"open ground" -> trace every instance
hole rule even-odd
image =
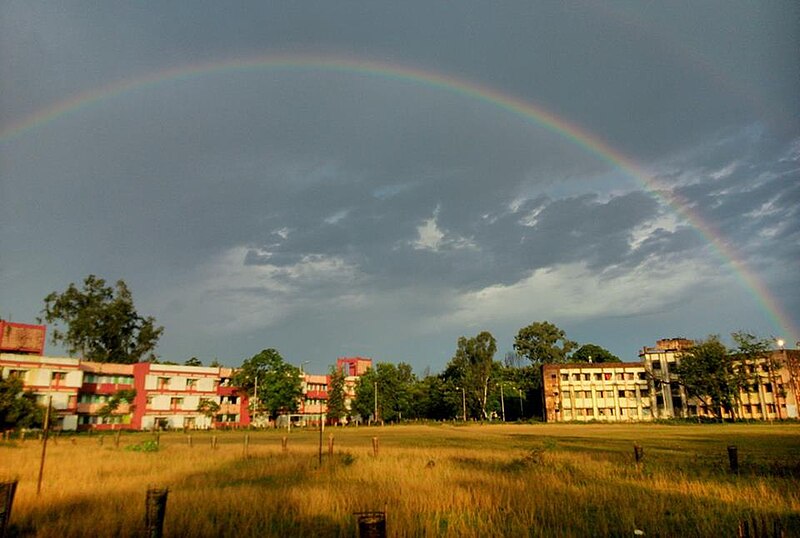
[[[743,521],[768,529],[782,529],[786,536],[800,535],[800,423],[697,425],[636,424],[624,425],[469,425],[439,424],[325,429],[322,466],[318,461],[319,432],[311,430],[166,433],[160,434],[156,451],[154,433],[123,433],[117,448],[112,434],[63,436],[48,444],[41,495],[36,494],[41,442],[13,440],[0,444],[0,478],[20,479],[11,519],[11,536],[134,536],[142,533],[146,489],[152,485],[170,488],[164,528],[166,536],[352,536],[356,529],[354,512],[385,511],[389,536],[623,536],[640,529],[647,536],[735,536]],[[727,446],[738,446],[740,472],[730,473]],[[634,462],[634,443],[643,446],[645,456],[639,466]],[[333,457],[327,454],[330,434],[333,438]],[[378,437],[378,454],[373,453],[372,438]],[[282,437],[288,438],[285,452]]]

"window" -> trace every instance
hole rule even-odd
[[[146,403],[148,406],[152,404],[153,402],[153,396],[147,396]]]
[[[652,369],[655,370],[661,370],[661,365],[660,361],[654,361],[652,364]]]
[[[599,373],[595,373],[594,375],[594,379],[600,381],[598,380],[602,380],[602,375]]]
[[[65,372],[53,372],[51,375],[51,381],[52,383],[57,385],[61,383],[61,382],[65,380],[66,374]]]
[[[626,397],[626,391],[624,390],[619,390],[618,393],[618,397],[622,398]]]
[[[590,379],[590,375],[589,373],[585,373],[584,375],[583,373],[583,378],[585,381],[589,381]]]
[[[607,381],[612,379],[611,373],[605,373],[604,375],[604,379],[607,380]]]
[[[170,378],[168,377],[159,377],[158,380],[158,388],[162,390],[167,388],[170,382]]]
[[[617,373],[616,372],[615,379],[619,381],[624,380],[624,376],[623,373]]]
[[[640,388],[640,393],[641,397],[649,397],[650,393],[650,392],[649,388],[642,388],[641,390]]]
[[[197,385],[197,379],[187,379],[186,384],[187,391],[188,390],[195,390]]]
[[[773,390],[772,384],[770,383],[766,383],[764,386],[765,390],[767,393],[771,393]]]
[[[638,379],[641,380],[646,380],[646,373],[644,372],[639,372],[637,375]]]
[[[580,379],[580,374],[576,373],[572,375],[574,381],[579,381]]]
[[[182,405],[183,405],[183,398],[178,398],[175,397],[171,398],[171,407],[174,409]]]
[[[569,379],[569,374],[561,374],[561,377],[562,381],[568,381]]]

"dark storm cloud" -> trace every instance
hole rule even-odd
[[[93,102],[9,140],[0,141],[0,225],[2,305],[30,321],[45,294],[92,273],[128,280],[150,306],[172,294],[184,294],[161,308],[181,336],[166,336],[165,353],[198,354],[190,347],[215,314],[198,296],[225,305],[225,328],[241,322],[253,339],[279,338],[297,354],[348,353],[348,345],[433,355],[456,337],[442,320],[462,294],[496,286],[513,286],[540,269],[558,275],[563,266],[579,266],[563,278],[632,278],[628,288],[613,288],[627,297],[649,287],[647,268],[667,260],[682,265],[672,292],[647,305],[647,313],[671,328],[682,317],[674,313],[697,286],[692,272],[709,252],[702,236],[629,177],[575,142],[507,109],[417,81],[348,72],[252,69],[167,80]],[[465,79],[533,103],[578,126],[655,173],[666,190],[673,190],[768,282],[796,287],[796,275],[780,267],[795,267],[798,256],[798,136],[799,100],[797,7],[796,3],[664,5],[616,4],[352,3],[170,4],[151,2],[69,5],[11,1],[0,6],[0,127],[52,104],[105,85],[187,65],[282,52],[328,54],[417,67]],[[412,346],[396,335],[398,326],[415,333],[426,322],[443,334]],[[230,355],[221,339],[202,344]],[[336,321],[326,313],[342,302]],[[315,352],[306,335],[317,335]]]

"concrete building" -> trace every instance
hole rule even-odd
[[[141,363],[132,365],[108,363],[96,363],[73,358],[38,356],[27,354],[1,353],[0,358],[0,375],[3,379],[14,376],[21,379],[25,390],[35,394],[39,403],[45,406],[52,397],[52,427],[63,430],[81,430],[179,428],[202,429],[213,427],[239,427],[249,425],[248,400],[237,388],[231,385],[232,368],[196,367]],[[134,391],[136,396],[132,403],[121,402],[117,408],[109,413],[102,412],[110,400],[121,391]],[[216,403],[219,408],[211,417],[198,409],[203,399]]]
[[[543,365],[543,384],[545,417],[548,422],[576,421],[580,422],[595,421],[617,422],[622,421],[645,421],[653,419],[651,392],[650,384],[643,363],[575,363]]]
[[[675,372],[682,355],[695,343],[684,338],[659,339],[655,347],[644,347],[640,353],[641,362],[621,363],[584,363],[543,365],[543,394],[546,422],[580,421],[645,421],[660,419],[716,416],[700,399],[688,397]],[[798,397],[800,385],[800,351],[780,349],[771,351],[768,357],[746,363],[739,362],[753,381],[738,396],[734,413],[736,419],[768,420],[798,419]]]

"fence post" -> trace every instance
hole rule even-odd
[[[170,491],[166,488],[161,488],[149,487],[147,491],[146,502],[146,512],[145,516],[146,534],[147,538],[162,538],[163,534],[163,528],[168,491]]]
[[[284,453],[288,452],[288,438],[285,436],[283,436],[281,442],[282,446],[282,450]]]
[[[729,445],[727,448],[728,455],[730,468],[730,471],[735,474],[739,474],[738,450],[737,446],[733,445]]]
[[[118,448],[119,448],[120,439],[121,431],[119,430],[117,430],[115,434],[115,447]]]
[[[328,443],[328,454],[329,458],[333,456],[334,452],[334,436],[333,434],[329,434]]]
[[[216,449],[217,447],[217,437],[216,435],[212,435],[211,442],[211,446],[212,450]]]
[[[374,437],[372,438],[373,456],[377,458],[379,451],[379,442],[378,437]]]
[[[5,537],[9,526],[11,511],[18,480],[7,482],[0,482],[0,537]]]
[[[192,436],[190,433],[187,437],[187,443],[190,448],[192,448],[193,445]]]
[[[248,455],[249,438],[249,434],[245,434],[244,441],[244,456],[247,457]]]
[[[634,444],[634,451],[635,461],[638,466],[641,462],[643,458],[643,447],[637,444]]]

